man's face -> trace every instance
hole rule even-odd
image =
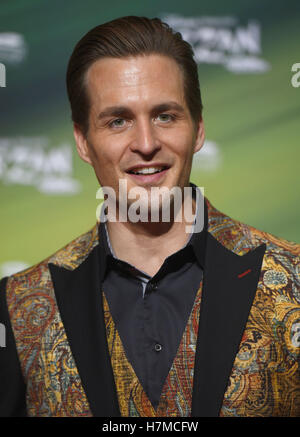
[[[204,128],[202,120],[195,126],[185,100],[184,91],[183,74],[173,59],[158,55],[149,55],[129,58],[107,58],[97,61],[89,68],[86,78],[86,84],[91,104],[89,119],[89,130],[85,138],[78,126],[74,125],[74,134],[79,155],[85,161],[92,165],[101,186],[108,186],[114,189],[118,198],[119,179],[126,179],[128,191],[137,186],[145,188],[149,191],[151,187],[188,187],[193,154],[202,147],[204,140]]]

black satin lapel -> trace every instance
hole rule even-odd
[[[58,306],[75,362],[93,415],[100,417],[113,417],[120,416],[119,408],[111,363],[108,349],[104,319],[99,271],[99,246],[97,245],[82,264],[75,269],[71,271],[53,264],[49,264],[51,274]]]
[[[195,361],[192,406],[192,417],[215,417],[219,415],[228,381],[257,288],[263,258],[266,247],[264,244],[242,256],[237,255],[224,247],[208,232],[207,237],[206,255],[198,335]]]

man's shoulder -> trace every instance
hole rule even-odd
[[[230,249],[238,253],[238,250],[234,250],[235,247],[244,247],[247,251],[255,248],[262,244],[266,244],[266,253],[271,255],[271,253],[299,260],[300,254],[300,244],[276,236],[268,232],[260,230],[253,226],[242,222],[218,210],[207,200],[208,210],[209,231],[221,242]]]
[[[300,244],[285,239],[281,237],[278,237],[272,234],[258,229],[252,226],[240,222],[241,229],[243,230],[244,234],[248,236],[252,243],[256,246],[260,244],[266,244],[266,250],[272,252],[281,253],[282,255],[286,254],[292,257],[300,257]]]
[[[300,245],[256,228],[240,221],[232,218],[216,209],[208,201],[208,231],[224,246],[237,255],[242,256],[250,251],[254,250],[260,246],[265,244],[265,250],[261,270],[261,285],[272,294],[273,301],[281,302],[282,299],[294,305],[299,311],[300,287],[299,279],[300,267]]]
[[[292,287],[290,291],[294,298],[299,302],[299,291],[296,294],[296,289],[299,290],[300,254],[300,245],[296,243],[276,236],[270,233],[257,229],[252,226],[241,223],[239,223],[244,233],[254,246],[258,246],[262,244],[266,245],[265,255],[262,270],[265,271],[264,281],[272,284],[273,287],[277,288],[281,283],[286,284],[289,280]]]
[[[7,290],[19,290],[21,294],[25,290],[30,288],[31,290],[41,288],[46,289],[50,287],[51,279],[49,269],[49,264],[53,264],[60,267],[70,270],[74,270],[76,268],[83,262],[98,243],[98,226],[96,223],[91,229],[77,237],[51,255],[39,262],[21,271],[2,279],[3,283],[5,280]]]

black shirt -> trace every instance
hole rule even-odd
[[[207,208],[204,200],[204,227],[202,231],[197,233],[192,233],[187,244],[175,253],[166,258],[158,272],[152,277],[124,261],[120,260],[113,254],[105,223],[99,224],[100,252],[102,264],[106,266],[102,287],[109,305],[110,311],[124,347],[125,353],[154,408],[157,408],[164,383],[174,360],[203,276],[203,272],[207,223]],[[202,212],[197,204],[197,216]],[[193,195],[196,188],[193,184]]]

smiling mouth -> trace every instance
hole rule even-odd
[[[168,169],[170,167],[166,166],[155,166],[151,167],[146,167],[138,169],[129,170],[127,173],[137,175],[151,175],[163,172],[163,171]]]

